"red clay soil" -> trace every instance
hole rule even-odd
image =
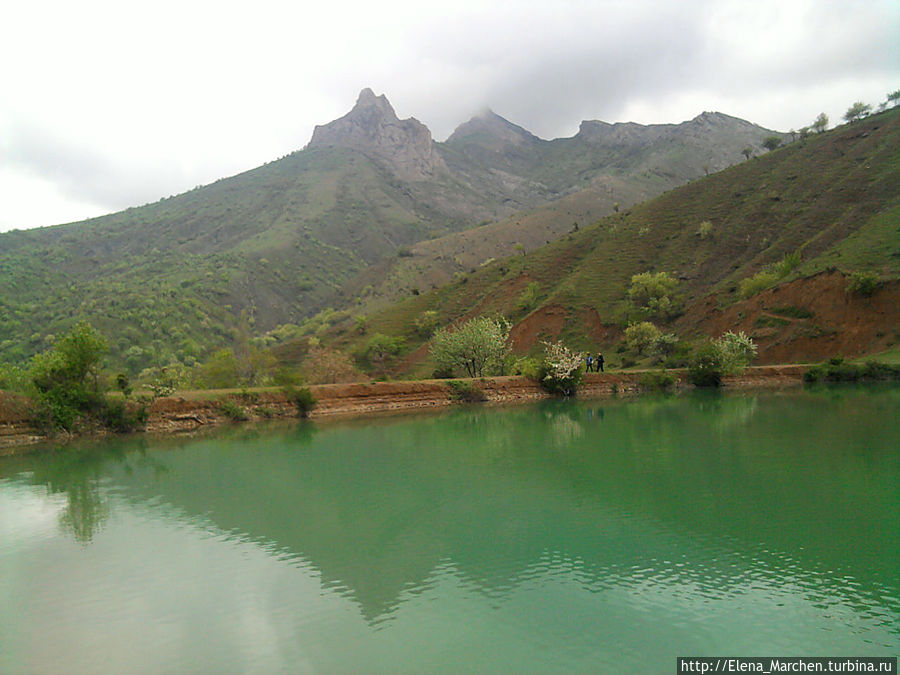
[[[435,408],[455,404],[446,380],[384,382],[319,385],[310,388],[319,402],[309,417],[318,418],[339,415],[362,415],[375,412]],[[158,399],[152,403],[147,431],[158,433],[188,432],[232,421],[221,409],[221,400],[226,399],[241,406],[248,419],[254,421],[294,417],[297,409],[279,392],[263,392],[249,398],[234,394],[224,394],[216,399],[176,396]],[[550,397],[539,385],[523,377],[495,377],[468,381],[483,391],[486,401],[492,403],[526,402]],[[0,455],[27,451],[28,445],[50,440],[27,426],[19,398],[16,406],[0,405]],[[585,398],[638,393],[641,388],[639,382],[643,371],[624,371],[600,374],[586,374],[578,396]],[[803,369],[799,366],[749,368],[740,378],[725,379],[725,388],[738,388],[754,386],[775,387],[800,385]],[[684,371],[670,371],[683,383]],[[8,405],[12,399],[6,396],[2,401]]]
[[[756,341],[759,350],[756,361],[760,364],[817,362],[839,355],[850,358],[886,350],[900,340],[900,281],[884,283],[871,297],[861,297],[847,291],[847,277],[837,271],[830,271],[780,285],[721,310],[714,296],[692,308],[675,323],[678,334],[720,335],[726,331],[744,331]]]
[[[539,339],[556,339],[562,331],[569,313],[564,307],[557,305],[547,305],[534,311],[513,327],[510,332],[510,339],[515,351],[519,353],[526,353],[536,344]]]

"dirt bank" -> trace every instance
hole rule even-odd
[[[241,407],[245,419],[257,421],[296,416],[296,408],[279,392],[265,392],[246,394],[223,393],[213,398],[208,392],[189,393],[157,399],[151,407],[147,431],[157,433],[177,433],[235,421],[221,406],[224,399]],[[375,412],[437,407],[456,404],[446,380],[420,380],[413,382],[382,382],[343,384],[326,384],[310,387],[319,402],[309,416],[313,418],[337,415],[362,415]],[[0,393],[0,455],[27,452],[28,446],[51,440],[65,441],[66,437],[50,439],[28,426],[25,399]],[[523,377],[492,377],[481,380],[468,380],[480,390],[488,403],[509,403],[539,400],[550,396],[539,385]],[[618,394],[633,394],[641,392],[640,379],[645,371],[587,373],[577,395],[582,398],[596,398]],[[739,377],[725,379],[724,386],[728,389],[752,387],[780,387],[800,385],[805,366],[760,366],[749,369]],[[681,386],[685,384],[683,370],[671,370]]]
[[[281,393],[272,391],[248,394],[197,392],[157,399],[151,406],[147,432],[176,433],[234,421],[233,406],[231,416],[223,410],[222,403],[224,399],[238,405],[248,421],[294,417],[297,409]],[[456,404],[446,380],[424,380],[322,385],[309,387],[319,401],[309,417],[316,418],[338,415],[362,415],[373,412],[432,408]],[[25,401],[18,397],[6,395],[0,399],[0,455],[27,451],[27,446],[50,440],[27,426]],[[487,402],[494,403],[526,402],[550,397],[539,385],[523,377],[495,377],[469,381],[482,391]],[[752,387],[779,387],[800,385],[805,366],[766,366],[750,368],[740,377],[725,379],[724,386],[728,389]],[[594,398],[620,394],[634,394],[640,391],[640,379],[645,371],[625,371],[597,374],[587,374],[579,390],[579,398]],[[684,385],[684,370],[671,370],[680,383]]]

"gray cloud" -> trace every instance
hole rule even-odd
[[[110,210],[142,204],[257,165],[304,146],[314,127],[346,113],[363,86],[387,95],[401,117],[415,116],[440,139],[486,106],[545,139],[573,135],[582,120],[678,122],[712,108],[781,130],[808,124],[823,110],[836,122],[854,99],[876,104],[900,85],[900,3],[895,0],[759,0],[751,4],[742,0],[628,0],[491,2],[458,0],[447,7],[407,0],[305,7],[276,0],[260,0],[254,11],[218,5],[211,30],[207,8],[188,4],[164,49],[156,38],[172,28],[166,13],[182,6],[180,0],[160,0],[165,6],[117,26],[105,0],[85,0],[85,9],[60,5],[72,25],[47,28],[39,11],[24,3],[16,7],[19,30],[0,46],[0,58],[22,65],[7,74],[0,110],[0,230],[27,212],[30,222],[41,225],[41,201],[49,195],[58,202],[52,218],[64,211],[66,200]],[[12,193],[31,178],[40,183],[33,196]],[[129,36],[106,44],[105,35]],[[33,59],[17,58],[26,49]]]

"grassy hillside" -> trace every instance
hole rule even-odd
[[[762,360],[789,360],[793,343],[797,355],[821,356],[830,349],[843,348],[848,354],[887,349],[900,338],[896,280],[900,275],[900,152],[900,110],[892,110],[805,140],[702,179],[567,235],[524,256],[516,255],[464,273],[447,286],[411,298],[371,317],[369,331],[405,336],[411,352],[400,368],[422,374],[429,368],[413,321],[425,311],[437,311],[443,325],[474,314],[498,312],[512,318],[520,352],[530,349],[539,335],[563,336],[577,348],[616,344],[630,315],[626,292],[632,275],[647,271],[666,271],[679,281],[678,293],[683,303],[682,315],[663,326],[687,337],[723,330],[722,316],[730,317],[728,328],[745,328],[762,341]],[[742,298],[741,282],[780,262],[782,275],[767,288]],[[871,271],[882,283],[871,297],[856,296],[847,289],[848,274]],[[336,343],[351,350],[366,338],[347,333],[336,338]],[[533,306],[521,307],[522,292],[531,284],[537,297]],[[859,339],[841,342],[843,336],[853,334]]]
[[[113,339],[113,359],[124,359],[127,350],[137,346],[145,356],[131,360],[144,366],[176,359],[187,363],[230,341],[242,312],[259,331],[299,321],[327,306],[339,303],[342,284],[365,267],[416,241],[474,224],[439,203],[440,190],[403,183],[363,155],[350,149],[329,148],[302,151],[254,170],[160,202],[85,222],[0,235],[0,360],[18,362],[41,349],[80,318],[90,320]]]
[[[682,125],[607,125],[591,121],[573,138],[545,142],[496,116],[467,123],[445,144],[434,144],[424,126],[412,120],[399,121],[385,99],[364,91],[352,112],[317,131],[316,144],[258,168],[159,202],[79,223],[0,234],[0,362],[22,363],[85,318],[110,338],[112,363],[136,375],[145,367],[178,363],[189,366],[235,341],[235,335],[288,334],[312,316],[317,329],[341,316],[372,313],[389,301],[438,286],[511,251],[525,252],[567,233],[576,222],[589,222],[621,205],[631,204],[738,158],[740,145],[759,142],[769,131],[720,114],[705,114]]]

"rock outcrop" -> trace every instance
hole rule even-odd
[[[331,146],[351,148],[360,152],[393,171],[400,179],[414,181],[429,180],[436,175],[447,171],[446,165],[436,150],[430,131],[425,125],[413,118],[400,120],[384,95],[376,96],[371,89],[365,88],[361,92],[353,109],[344,116],[328,124],[316,126],[309,144],[310,148]]]

